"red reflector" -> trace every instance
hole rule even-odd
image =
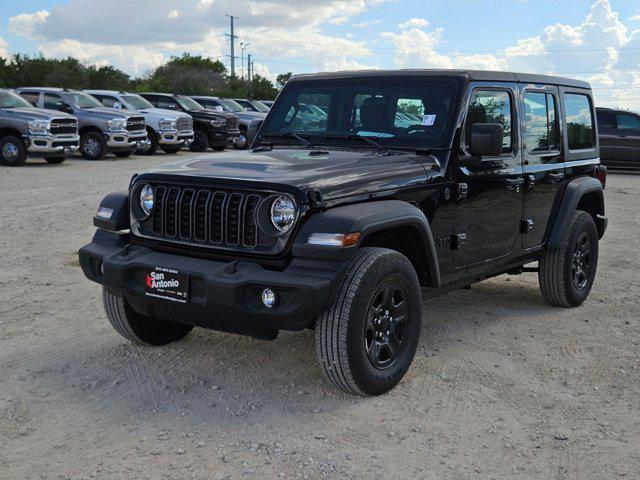
[[[605,189],[606,185],[606,167],[601,165],[600,165],[596,167],[596,177],[600,182],[602,184],[602,188]]]

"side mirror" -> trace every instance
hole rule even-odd
[[[123,106],[121,102],[117,101],[115,103],[114,101],[113,108],[116,109],[123,109]]]
[[[471,126],[471,154],[475,157],[485,157],[498,156],[502,154],[503,132],[503,127],[501,124],[487,123],[476,123]]]

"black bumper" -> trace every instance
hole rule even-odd
[[[87,278],[103,285],[112,293],[124,297],[135,311],[144,315],[172,320],[218,330],[265,338],[273,338],[278,330],[300,330],[308,327],[329,305],[344,274],[346,263],[294,259],[283,271],[276,271],[264,268],[257,263],[240,261],[229,263],[158,252],[144,246],[126,246],[131,237],[98,230],[92,242],[79,251],[80,264]],[[147,267],[165,267],[189,273],[189,303],[183,304],[146,295],[145,279]],[[279,300],[276,306],[268,308],[261,303],[261,291],[267,287],[276,292]]]

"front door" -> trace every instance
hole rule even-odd
[[[559,126],[558,103],[558,88],[553,86],[523,87],[521,108],[522,130],[522,148],[524,160],[524,171],[525,181],[522,231],[523,233],[522,242],[524,249],[542,245],[555,200],[563,185],[565,175],[564,163]]]
[[[518,93],[516,84],[503,84],[477,83],[473,87],[467,110],[464,131],[464,137],[461,141],[463,154],[471,154],[471,126],[475,123],[502,123],[504,133],[502,154],[495,157],[483,157],[479,166],[465,167],[456,166],[457,201],[455,209],[453,238],[454,242],[453,265],[463,266],[508,255],[512,252],[519,234],[522,207],[524,183],[518,137],[517,104]]]

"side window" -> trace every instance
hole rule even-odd
[[[610,130],[615,129],[615,116],[613,112],[605,111],[600,110],[596,112],[597,121],[598,125],[600,131],[606,130]]]
[[[622,133],[629,133],[640,134],[640,119],[632,115],[626,114],[617,114],[617,118],[618,130]]]
[[[471,128],[473,124],[480,123],[496,123],[502,125],[504,134],[503,139],[503,153],[511,152],[513,147],[512,130],[512,105],[511,96],[508,91],[494,90],[475,90],[472,94],[467,114],[465,129],[465,143],[468,149],[470,149],[471,139]]]
[[[153,102],[156,107],[161,108],[176,110],[180,109],[179,108],[177,103],[173,98],[163,97],[158,97],[155,102]]]
[[[594,131],[591,105],[589,99],[586,95],[568,93],[564,95],[564,99],[567,128],[567,133],[569,150],[581,150],[594,148],[594,140],[593,135]]]
[[[23,92],[19,94],[22,96],[22,97],[33,105],[36,106],[38,105],[39,96],[39,92]]]
[[[114,97],[102,95],[93,95],[106,107],[113,107],[118,100]]]
[[[413,125],[422,125],[425,114],[425,108],[422,99],[416,98],[399,98],[396,103],[396,112],[394,122],[394,126],[398,128],[407,128]],[[435,122],[435,118],[431,119],[431,117],[424,120],[426,121],[425,125],[432,126]]]
[[[62,110],[63,104],[61,97],[57,94],[49,93],[44,93],[44,99],[43,108],[47,109],[58,110]]]
[[[526,92],[524,96],[525,124],[525,145],[527,153],[538,153],[542,152],[555,151],[559,149],[558,138],[558,123],[557,119],[555,98],[552,94],[543,92]]]

